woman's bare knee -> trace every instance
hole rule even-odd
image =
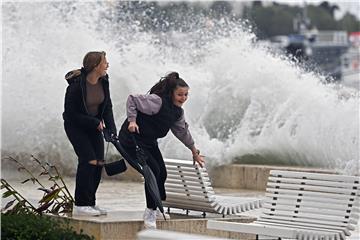
[[[89,164],[94,165],[98,165],[98,161],[96,160],[91,160],[90,159]]]

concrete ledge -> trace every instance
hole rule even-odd
[[[243,189],[261,191],[265,191],[266,185],[270,170],[276,169],[277,170],[284,170],[303,171],[321,173],[335,173],[335,171],[327,169],[311,168],[302,167],[286,166],[255,165],[247,164],[232,164],[228,165],[224,165],[213,168],[208,170],[213,187],[224,188]],[[106,172],[103,175],[105,179],[118,180],[129,181],[142,182],[143,180],[142,176],[135,170],[129,165],[127,171],[121,174],[110,177],[106,176]]]
[[[110,212],[108,216],[90,217],[66,217],[75,231],[80,232],[81,228],[84,233],[95,237],[98,240],[128,240],[137,239],[137,233],[143,229],[142,212],[124,211],[117,211],[115,212]],[[234,239],[255,239],[255,235],[250,234],[236,233],[224,231],[212,230],[206,229],[208,219],[217,220],[224,220],[219,215],[203,218],[198,215],[189,216],[185,215],[171,214],[171,220],[166,221],[162,220],[157,220],[157,228],[161,230],[166,230],[186,233]],[[226,221],[245,222],[251,222],[255,220],[255,217],[240,216],[226,217]]]
[[[258,165],[236,164],[232,164],[230,165],[225,165],[213,168],[209,172],[213,187],[227,188],[246,189],[252,190],[265,191],[268,178],[270,170],[276,169],[277,170],[303,171],[321,173],[334,173],[336,172],[328,169],[310,168],[287,166],[278,166]]]

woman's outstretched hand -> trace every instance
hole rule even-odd
[[[135,121],[131,121],[133,122],[129,122],[128,130],[131,132],[135,132],[139,133],[139,127]]]
[[[193,156],[194,163],[195,162],[196,162],[201,166],[199,167],[203,167],[205,163],[204,157],[206,156],[200,155],[195,155],[197,156]]]
[[[203,167],[205,163],[205,156],[201,155],[200,156],[200,152],[198,149],[194,152],[193,153],[193,157],[194,165],[196,161],[200,166],[201,167]]]

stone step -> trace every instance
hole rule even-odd
[[[81,229],[85,233],[94,236],[96,240],[128,240],[137,239],[137,233],[145,229],[143,227],[142,211],[113,211],[104,216],[90,217],[86,216],[68,217],[60,217],[68,219],[71,226],[79,233]],[[220,215],[216,214],[207,214],[206,218],[203,218],[200,212],[191,212],[189,215],[176,213],[170,213],[171,220],[157,220],[157,228],[161,230],[166,230],[186,233],[225,238],[236,239],[255,239],[255,235],[250,234],[234,233],[224,231],[210,230],[206,228],[208,218],[209,219],[225,220]],[[243,216],[228,216],[224,218],[228,221],[243,222],[251,222],[255,220],[254,217],[242,215]]]

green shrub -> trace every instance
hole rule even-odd
[[[82,233],[76,233],[69,225],[68,221],[61,219],[55,219],[51,217],[32,214],[25,214],[1,214],[1,239],[14,240],[81,240],[90,240],[95,238],[89,236]]]

